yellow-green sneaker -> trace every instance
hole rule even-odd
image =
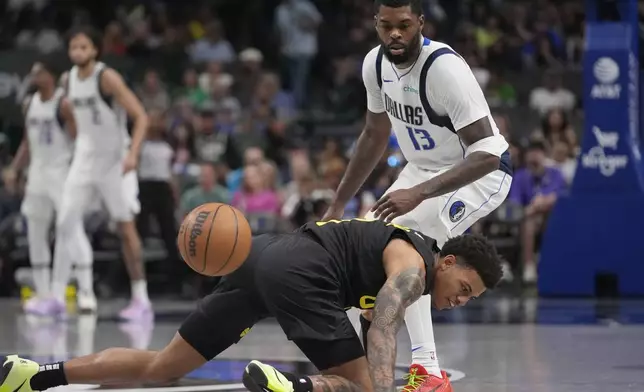
[[[280,372],[272,366],[253,360],[246,366],[243,377],[243,384],[250,392],[294,392],[293,384]]]
[[[30,380],[39,370],[39,365],[35,362],[20,358],[16,355],[11,355],[6,358],[0,371],[0,392],[34,392],[30,385]]]

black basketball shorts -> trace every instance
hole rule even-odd
[[[210,360],[240,339],[248,329],[264,317],[273,316],[284,331],[288,339],[293,341],[314,365],[321,371],[337,366],[364,356],[363,347],[344,309],[341,286],[342,278],[340,268],[323,247],[306,234],[299,233],[276,236],[262,236],[254,238],[251,253],[244,267],[222,280],[213,293],[203,299],[194,313],[190,315],[179,330],[180,335],[205,358]]]

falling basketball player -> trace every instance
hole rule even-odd
[[[423,19],[421,0],[376,0],[375,25],[381,44],[367,54],[363,63],[363,79],[367,93],[366,124],[335,198],[324,219],[341,219],[346,204],[358,191],[384,152],[393,129],[407,164],[398,178],[377,203],[367,218],[375,217],[410,227],[436,239],[440,249],[449,238],[463,233],[478,220],[492,212],[505,200],[510,188],[512,177],[508,144],[498,130],[482,91],[466,62],[447,45],[422,37]],[[432,298],[427,295],[409,307],[405,319],[412,346],[412,364],[405,392],[424,391],[449,392],[451,388],[442,377],[435,346],[430,307]],[[368,312],[364,312],[360,319],[364,329],[368,328]]]
[[[113,220],[117,222],[122,244],[123,255],[132,284],[132,302],[118,315],[125,320],[149,320],[153,315],[148,295],[142,259],[141,242],[135,226],[135,216],[139,211],[136,171],[139,153],[148,125],[147,115],[139,101],[124,82],[120,74],[99,61],[101,39],[92,28],[79,28],[71,33],[68,45],[70,59],[75,65],[68,74],[67,87],[67,98],[71,102],[78,130],[73,160],[63,193],[61,210],[57,220],[52,288],[53,296],[48,313],[57,316],[65,315],[63,300],[64,291],[71,274],[72,257],[76,263],[78,286],[78,306],[81,311],[96,311],[96,300],[93,289],[93,252],[83,226],[83,216],[90,202],[97,198],[101,199]],[[133,138],[129,137],[126,126],[128,113],[134,121]],[[74,240],[82,235],[83,241]]]
[[[39,315],[43,314],[43,305],[49,297],[51,280],[50,273],[51,256],[49,236],[55,214],[60,211],[61,197],[64,183],[67,176],[72,158],[73,142],[76,131],[73,114],[68,101],[63,98],[64,91],[56,86],[59,71],[49,61],[42,61],[34,64],[31,71],[32,81],[37,90],[23,105],[23,111],[25,118],[25,131],[23,140],[10,167],[11,179],[17,178],[16,174],[29,162],[26,191],[21,210],[27,221],[28,248],[33,277],[35,296],[25,303],[25,312]]]
[[[212,293],[202,300],[195,311],[186,319],[172,341],[162,351],[145,351],[121,348],[114,348],[92,355],[57,363],[41,365],[12,355],[6,359],[0,372],[0,391],[40,391],[66,384],[156,383],[176,380],[200,367],[238,341],[259,321],[274,316],[286,334],[321,372],[321,376],[291,375],[254,360],[245,368],[243,383],[251,392],[395,391],[394,374],[398,330],[403,326],[405,309],[424,295],[431,293],[434,307],[441,309],[462,306],[498,283],[502,275],[501,263],[494,247],[482,237],[471,235],[458,236],[447,241],[440,252],[435,251],[435,241],[412,229],[381,221],[350,220],[308,223],[294,233],[254,237],[247,260],[233,273],[224,277]],[[346,307],[373,308],[373,322],[369,331],[368,362],[363,346],[345,311]]]

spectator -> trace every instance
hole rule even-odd
[[[204,37],[197,40],[189,52],[192,60],[195,63],[211,62],[212,61],[226,63],[230,63],[234,61],[236,56],[233,48],[229,41],[225,40],[223,29],[221,22],[215,20],[207,24],[205,28],[205,33]]]
[[[505,80],[502,70],[495,69],[490,72],[490,78],[485,90],[484,89],[489,106],[497,108],[506,107],[515,107],[517,102],[516,90],[512,84]]]
[[[551,148],[551,158],[547,158],[547,165],[558,169],[562,174],[568,186],[571,186],[576,172],[577,165],[577,161],[574,157],[571,146],[564,140],[560,139],[555,141]]]
[[[225,110],[231,117],[223,119],[222,116],[218,116],[218,126],[220,130],[228,133],[232,133],[236,120],[239,118],[241,110],[241,106],[238,100],[231,95],[231,88],[234,82],[233,77],[229,74],[222,74],[213,80],[212,79],[211,96],[211,100],[218,114],[222,114]]]
[[[336,58],[333,62],[334,73],[333,71],[332,88],[328,89],[326,107],[328,112],[333,114],[335,121],[343,123],[351,123],[357,120],[363,116],[367,106],[360,103],[366,102],[365,91],[360,75],[358,73],[359,65],[352,56]]]
[[[257,86],[253,106],[258,107],[267,107],[274,111],[277,118],[282,121],[288,122],[294,118],[295,114],[295,102],[291,94],[281,89],[281,83],[278,75],[274,73],[264,73],[261,77]]]
[[[266,159],[264,153],[264,151],[260,148],[255,146],[247,148],[244,152],[244,168],[239,168],[228,173],[226,180],[229,192],[233,194],[238,191],[241,187],[243,182],[244,170],[245,167],[249,166],[258,165],[262,164]]]
[[[317,32],[323,18],[313,3],[309,0],[283,0],[276,10],[275,18],[281,41],[281,53],[285,60],[289,76],[290,88],[294,95],[297,107],[302,108],[306,102],[307,86],[309,82],[309,76],[311,64],[318,51]]]
[[[175,211],[177,196],[177,191],[173,184],[172,165],[174,152],[169,143],[165,140],[166,126],[163,111],[155,110],[149,113],[150,121],[150,128],[147,135],[147,139],[142,146],[140,156],[140,162],[138,170],[139,184],[139,197],[141,204],[141,210],[137,218],[137,227],[142,240],[148,238],[150,234],[150,219],[154,218],[158,224],[161,238],[167,253],[169,263],[178,263],[178,255],[176,247],[177,225],[175,218]]]
[[[132,34],[127,49],[127,55],[137,58],[144,58],[146,59],[151,57],[153,53],[153,48],[155,43],[153,38],[150,34],[148,21],[142,20],[135,23],[132,29]]]
[[[207,63],[205,71],[199,75],[198,81],[200,88],[208,94],[212,92],[213,81],[217,79],[221,75],[225,72],[223,72],[224,65],[222,62],[216,61],[211,61]]]
[[[514,176],[509,196],[511,200],[525,207],[521,235],[524,269],[523,280],[527,283],[534,283],[536,279],[535,251],[537,238],[545,227],[545,223],[557,199],[567,188],[566,182],[558,168],[548,167],[546,157],[544,144],[534,142],[528,147],[525,157],[526,167],[517,171]]]
[[[199,107],[208,100],[208,93],[203,89],[201,87],[198,82],[198,75],[197,71],[193,68],[187,68],[183,74],[183,83],[177,94],[179,97],[183,97],[187,98],[192,106]]]
[[[260,51],[254,48],[247,48],[239,54],[240,67],[238,67],[235,76],[235,86],[234,90],[238,99],[243,106],[247,106],[251,104],[253,95],[256,89],[262,74],[263,55]]]
[[[376,202],[375,196],[370,192],[362,188],[353,198],[346,203],[344,214],[344,218],[349,219],[365,216],[370,209]],[[343,158],[336,157],[326,162],[322,162],[320,166],[321,173],[326,189],[333,190],[337,189],[338,186],[346,169],[346,164]]]
[[[572,148],[570,156],[574,156],[577,146],[577,136],[569,121],[568,117],[565,112],[558,108],[553,108],[547,112],[542,121],[541,129],[533,134],[533,138],[539,139],[545,141],[547,148],[551,149],[557,141],[562,141]]]
[[[529,106],[544,116],[550,109],[559,108],[567,112],[573,111],[576,102],[574,94],[563,86],[562,76],[558,71],[550,70],[545,73],[543,86],[533,89],[530,95]]]
[[[105,29],[105,33],[103,39],[102,53],[107,54],[121,56],[125,55],[127,48],[123,34],[121,26],[118,22],[111,22]]]
[[[240,159],[238,151],[233,143],[233,138],[228,134],[224,132],[220,132],[216,127],[216,117],[215,108],[211,105],[204,105],[195,121],[195,126],[196,130],[194,144],[197,159],[201,161],[205,161],[214,163],[219,162],[225,163],[229,168],[234,169],[240,166]]]
[[[215,167],[210,163],[203,163],[200,165],[199,178],[199,185],[185,191],[181,197],[180,208],[183,217],[195,208],[203,204],[212,202],[223,203],[229,203],[230,199],[229,194],[225,188],[217,183],[216,172]]]
[[[165,87],[160,80],[157,70],[149,69],[144,74],[143,83],[135,90],[140,99],[144,107],[148,111],[165,111],[169,109],[171,104],[170,97]]]
[[[272,184],[269,183],[269,179],[264,177],[264,173],[260,165],[249,165],[244,168],[242,187],[234,195],[232,199],[231,204],[242,211],[246,214],[271,215],[278,216],[280,209],[279,195],[271,188]]]

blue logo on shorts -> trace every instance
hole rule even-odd
[[[450,206],[449,213],[449,217],[452,222],[456,222],[463,218],[463,217],[465,213],[466,206],[465,205],[462,201],[456,201]]]

